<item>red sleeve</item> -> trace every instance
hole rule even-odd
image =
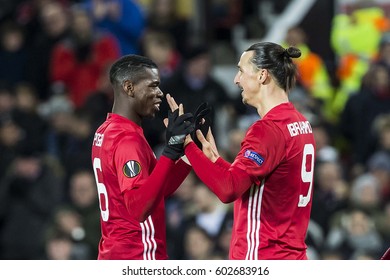
[[[174,193],[184,180],[190,172],[192,169],[192,167],[180,159],[176,163],[174,168],[167,174],[167,178],[166,179],[167,185],[165,188],[165,197],[167,197]]]
[[[164,199],[167,183],[167,177],[175,166],[175,161],[163,156],[157,162],[152,151],[145,140],[135,133],[126,134],[122,134],[120,139],[117,143],[117,147],[114,152],[113,159],[115,163],[118,181],[127,209],[130,215],[135,219],[142,222],[150,215],[158,204]],[[130,177],[124,170],[126,166],[131,166],[132,173]]]
[[[136,185],[132,188],[127,190],[123,193],[125,202],[130,215],[142,223],[150,215],[158,204],[164,197],[166,181],[166,177],[169,172],[173,169],[175,164],[174,161],[162,155],[149,177],[143,181],[141,185]]]
[[[219,157],[217,161],[218,161],[218,163],[220,166],[228,169],[231,165],[231,163],[230,163],[222,158],[223,157]]]
[[[234,201],[242,195],[252,184],[251,177],[244,171],[236,167],[231,165],[221,158],[220,158],[214,163],[210,161],[196,145],[193,141],[185,147],[185,153],[198,177],[208,186],[211,191],[215,193],[220,200],[224,203],[229,203]]]

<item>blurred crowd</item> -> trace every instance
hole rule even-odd
[[[253,8],[259,1],[219,0],[208,1],[140,0],[2,0],[0,15],[0,259],[96,259],[100,234],[98,197],[90,159],[91,145],[95,130],[111,110],[113,97],[107,73],[112,62],[123,55],[131,53],[146,55],[156,62],[160,69],[162,91],[170,94],[188,110],[193,112],[201,102],[206,101],[213,107],[213,129],[220,152],[230,162],[238,152],[247,128],[258,118],[256,112],[242,104],[239,89],[230,81],[222,80],[212,74],[215,67],[228,64],[235,68],[240,51],[232,45],[234,26],[243,25],[247,39],[262,38],[265,25]],[[336,58],[332,70],[320,54],[311,51],[308,35],[301,26],[292,26],[281,44],[298,46],[303,54],[296,62],[299,74],[297,87],[290,93],[290,100],[311,121],[317,144],[317,151],[312,216],[307,237],[309,259],[378,259],[390,245],[390,19],[384,8],[372,5],[357,5],[348,11],[334,14],[329,41]],[[171,259],[227,259],[232,221],[232,204],[223,204],[191,172],[179,189],[166,203],[168,252]],[[144,121],[144,134],[158,157],[164,142],[164,126],[162,121],[169,107],[165,103],[156,119]]]

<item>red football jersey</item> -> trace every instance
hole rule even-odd
[[[96,130],[92,150],[92,159],[99,196],[101,213],[101,229],[102,237],[99,244],[99,254],[98,259],[134,259],[142,260],[167,259],[166,244],[164,199],[161,199],[151,215],[142,224],[130,216],[123,197],[125,191],[142,184],[142,181],[147,179],[157,163],[156,157],[144,136],[142,128],[131,121],[116,114],[109,114],[106,121]]]
[[[255,122],[249,129],[241,145],[241,149],[232,165],[220,158],[214,164],[192,143],[186,146],[186,154],[198,176],[221,200],[227,203],[234,200],[234,218],[230,248],[229,258],[253,260],[262,259],[307,259],[305,238],[310,216],[312,201],[312,192],[315,155],[315,142],[311,126],[304,116],[297,111],[291,103],[283,103],[269,111],[262,119]]]
[[[260,120],[254,123],[249,129],[242,143],[241,150],[232,165],[246,171],[252,177],[253,185],[234,204],[234,225],[230,253],[230,259],[306,259],[306,252],[305,237],[310,218],[315,154],[315,143],[311,126],[304,116],[297,111],[291,103],[284,103],[272,109]]]

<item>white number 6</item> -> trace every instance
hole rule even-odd
[[[311,198],[311,191],[313,183],[314,163],[314,146],[311,144],[305,144],[303,152],[302,164],[301,169],[301,175],[302,181],[306,183],[310,183],[310,185],[307,193],[305,197],[302,193],[299,197],[298,207],[306,207],[309,202]],[[311,164],[310,171],[306,170],[306,162],[309,155],[311,156]]]
[[[101,166],[101,160],[98,158],[94,158],[93,162],[93,166],[95,178],[97,186],[98,195],[99,199],[99,203],[101,214],[102,220],[104,221],[108,221],[109,216],[108,197],[107,191],[105,185],[102,183],[98,181],[98,170],[102,171]],[[103,209],[102,205],[101,196],[103,195],[105,203],[105,207]]]

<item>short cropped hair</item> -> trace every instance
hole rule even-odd
[[[115,62],[114,62],[109,71],[110,83],[113,85],[122,83],[126,80],[130,80],[135,83],[141,79],[145,73],[145,69],[149,68],[150,69],[158,69],[158,66],[150,59],[146,57],[138,55],[130,54],[132,55],[125,55]]]

